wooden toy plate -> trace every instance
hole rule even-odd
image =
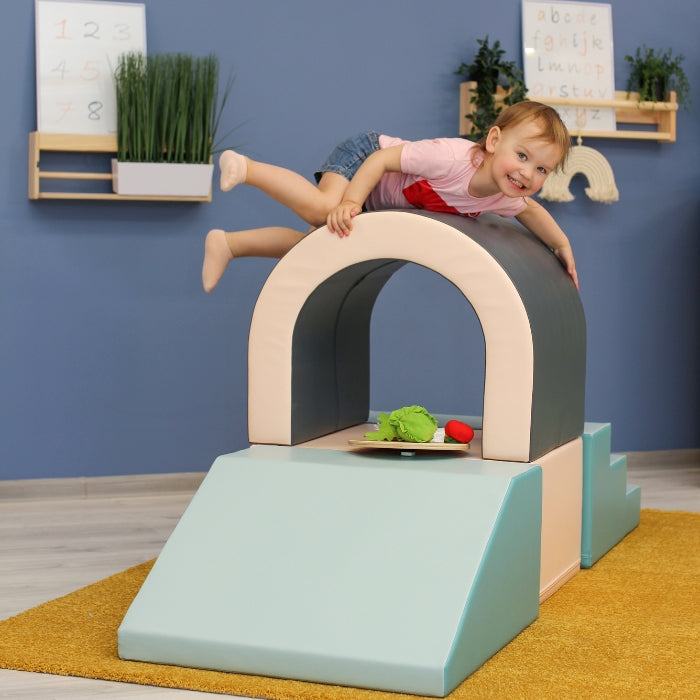
[[[453,451],[467,451],[471,445],[466,443],[430,442],[419,443],[413,442],[365,440],[355,439],[349,439],[348,444],[355,447],[363,447],[383,449],[403,450],[404,451],[409,450],[413,451],[420,450]]]

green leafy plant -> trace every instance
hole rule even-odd
[[[524,82],[522,71],[514,62],[505,60],[505,50],[501,48],[498,40],[490,47],[488,36],[477,41],[479,48],[471,64],[462,63],[454,73],[468,80],[477,81],[477,87],[470,101],[474,106],[472,113],[466,116],[472,125],[469,137],[478,139],[486,134],[505,105],[511,105],[526,99],[527,89]],[[508,90],[503,102],[499,105],[494,97],[499,85]]]
[[[218,150],[215,141],[221,117],[234,80],[229,78],[221,95],[219,93],[219,65],[216,56],[196,57],[185,54],[160,54],[145,56],[137,51],[120,55],[115,75],[117,114],[117,156],[120,161],[144,162],[209,163],[212,154]]]
[[[645,45],[637,48],[634,55],[625,55],[625,60],[630,66],[630,73],[627,83],[627,94],[634,90],[639,91],[639,101],[667,101],[669,91],[676,90],[678,102],[687,109],[691,103],[690,96],[690,85],[682,66],[684,56],[680,54],[674,57],[671,49],[664,50],[649,48]]]
[[[422,443],[431,441],[437,428],[437,420],[422,406],[413,405],[403,407],[388,414],[383,412],[378,415],[378,429],[364,434],[365,439],[377,441],[400,441]]]

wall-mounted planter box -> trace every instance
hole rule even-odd
[[[207,186],[202,195],[134,195],[116,194],[112,182],[111,161],[117,152],[117,135],[88,135],[44,133],[35,131],[29,134],[28,195],[29,200],[48,199],[66,199],[124,201],[128,200],[212,202],[211,184],[213,165],[208,164]],[[81,163],[69,168],[61,167],[57,170],[49,165],[49,169],[41,168],[42,153],[49,158],[55,154],[63,160],[67,156],[76,156]],[[99,164],[92,162],[95,156],[100,160]],[[49,183],[49,190],[44,186],[45,181]]]
[[[122,162],[112,158],[112,177],[113,189],[118,195],[206,197],[211,192],[213,164],[167,163],[150,163]]]
[[[676,116],[678,108],[677,96],[675,92],[669,92],[669,102],[641,102],[637,92],[616,91],[614,100],[599,100],[583,98],[558,98],[534,96],[530,99],[555,107],[606,108],[615,108],[616,123],[625,125],[634,124],[643,125],[649,130],[631,129],[619,129],[612,131],[590,130],[583,129],[575,132],[569,129],[573,137],[653,140],[662,143],[676,142]],[[471,124],[467,117],[475,109],[470,99],[478,84],[473,81],[467,81],[460,84],[460,101],[459,134],[466,137],[471,131]],[[494,96],[497,103],[502,102],[507,92],[499,85]]]

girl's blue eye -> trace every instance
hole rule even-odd
[[[527,157],[524,153],[520,152],[518,154],[519,159],[524,160],[528,159],[527,158]]]
[[[546,168],[542,167],[539,167],[538,170],[541,173],[546,175],[547,173],[547,172]]]

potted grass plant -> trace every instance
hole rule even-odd
[[[117,117],[117,157],[112,163],[114,191],[120,194],[152,196],[183,196],[202,197],[210,194],[213,171],[212,156],[220,120],[232,83],[230,78],[221,96],[219,92],[219,65],[216,56],[196,57],[186,54],[165,54],[145,55],[135,51],[120,56],[115,74]]]

